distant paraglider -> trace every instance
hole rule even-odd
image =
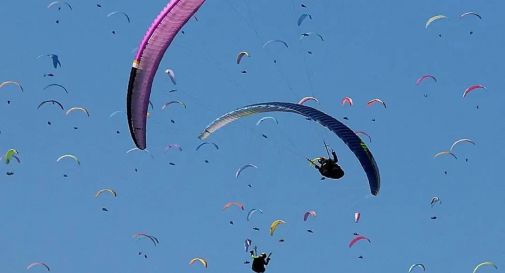
[[[284,224],[287,223],[283,220],[276,220],[274,221],[273,221],[270,227],[270,234],[272,237],[277,228],[280,224]]]

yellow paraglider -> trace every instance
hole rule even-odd
[[[287,223],[286,222],[282,220],[277,220],[273,221],[270,227],[270,234],[272,237],[274,233],[278,226],[278,225],[283,224]]]

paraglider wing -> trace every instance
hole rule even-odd
[[[247,217],[247,221],[250,221],[251,218],[254,213],[258,212],[262,213],[264,212],[260,209],[256,209],[255,208],[251,209],[248,213]]]
[[[304,217],[304,221],[307,221],[308,217],[310,216],[314,217],[318,215],[317,214],[316,211],[312,210],[310,211],[305,212]]]
[[[457,159],[457,156],[453,153],[449,151],[444,151],[440,152],[434,155],[434,158],[436,158],[442,155],[450,155],[454,158]]]
[[[370,243],[371,243],[370,239],[367,238],[367,237],[360,235],[357,236],[351,240],[348,246],[350,247],[348,248],[350,248],[359,241],[362,240],[366,240]]]
[[[305,38],[306,37],[312,36],[314,35],[320,38],[321,41],[325,41],[324,40],[323,36],[319,33],[313,32],[306,32],[301,34],[299,39],[301,40]]]
[[[360,219],[361,214],[359,213],[361,212],[355,212],[354,215],[354,219],[355,223],[358,223]]]
[[[440,198],[436,196],[434,196],[434,198],[433,196],[430,203],[432,208],[435,204],[440,203],[441,203]]]
[[[359,160],[368,178],[371,192],[374,196],[378,194],[380,187],[380,176],[378,167],[372,154],[368,148],[356,134],[352,130],[342,123],[334,118],[320,111],[310,107],[298,104],[278,102],[264,103],[249,105],[228,113],[217,119],[213,122],[200,134],[199,139],[204,140],[217,130],[238,119],[247,116],[259,113],[270,112],[289,112],[299,114],[317,122],[330,130],[342,139]]]
[[[85,113],[88,117],[90,116],[89,112],[86,108],[80,107],[73,107],[71,108],[66,111],[66,115],[69,115],[71,112],[76,111],[81,111]]]
[[[199,144],[196,149],[197,152],[202,146],[207,145],[212,145],[217,149],[215,150],[219,150],[219,146],[217,144],[210,142],[206,142]]]
[[[158,246],[156,245],[159,244],[159,240],[155,237],[154,236],[143,233],[135,233],[134,235],[133,233],[133,238],[139,239],[140,238],[147,238],[151,240],[152,243],[153,241],[154,246]]]
[[[354,131],[355,134],[360,135],[360,134],[363,135],[367,136],[369,140],[369,142],[372,142],[372,140],[369,134],[363,131]]]
[[[189,263],[189,265],[191,265],[197,261],[200,262],[206,269],[208,266],[208,264],[206,260],[202,258],[193,258]]]
[[[46,268],[48,272],[49,270],[50,272],[50,269],[48,265],[46,263],[42,262],[34,262],[30,264],[29,264],[26,269],[29,270],[34,267],[37,266],[42,266]]]
[[[302,105],[306,102],[311,100],[316,102],[319,103],[318,99],[314,97],[305,97],[301,99],[298,103],[298,104]]]
[[[486,89],[486,87],[485,86],[480,84],[476,84],[471,86],[466,89],[465,90],[463,94],[463,98],[467,96],[467,94],[468,94],[473,91],[477,89]]]
[[[244,242],[244,246],[245,252],[247,252],[252,243],[253,242],[249,239],[246,239]]]
[[[1,83],[0,84],[0,88],[4,88],[2,87],[9,85],[14,85],[18,86],[21,91],[23,92],[24,90],[22,86],[19,82],[15,81],[5,81]]]
[[[80,164],[80,162],[78,158],[74,155],[70,154],[65,154],[67,155],[63,155],[57,158],[56,162],[59,162],[63,159],[68,158],[73,159],[79,166]]]
[[[288,46],[287,42],[286,42],[282,40],[274,39],[275,40],[270,40],[266,42],[263,44],[263,48],[264,48],[269,45],[273,43],[279,43],[283,45],[287,48],[288,48]]]
[[[414,268],[418,267],[423,269],[423,271],[426,271],[426,269],[424,265],[422,264],[412,264],[409,269],[408,272],[411,273],[411,272]]]
[[[225,204],[223,209],[226,209],[231,207],[232,206],[236,206],[240,208],[242,210],[244,210],[244,205],[242,203],[234,201],[230,202],[229,202]]]
[[[237,179],[240,176],[241,172],[247,168],[253,167],[254,168],[259,168],[255,165],[251,164],[247,164],[241,167],[237,170],[235,175]]]
[[[367,105],[370,106],[376,103],[379,103],[383,105],[385,109],[386,107],[387,109],[386,104],[380,99],[376,98],[374,99],[373,99],[367,102]]]
[[[282,220],[277,220],[273,221],[270,227],[270,234],[272,237],[274,233],[278,226],[278,225],[283,224],[287,223],[286,222]]]
[[[483,262],[479,264],[474,268],[473,273],[476,273],[481,267],[486,266],[492,266],[496,269],[498,269],[497,265],[494,263],[490,261],[487,261]]]
[[[19,159],[16,157],[15,156],[18,152],[14,149],[9,149],[4,155],[2,158],[5,162],[7,164],[9,164],[12,159],[13,158],[17,158],[17,159],[19,163]]]
[[[478,13],[470,11],[471,12],[466,12],[461,14],[460,17],[461,18],[466,17],[464,16],[472,15],[478,17],[480,19],[482,19],[481,15],[478,14]]]
[[[146,128],[147,110],[153,79],[163,56],[166,50],[178,32],[199,8],[203,4],[205,0],[173,0],[166,6],[158,17],[154,21],[141,42],[132,65],[128,87],[127,98],[127,114],[129,127],[131,135],[136,145],[140,149],[146,149]]]
[[[265,117],[263,117],[257,121],[256,126],[257,124],[257,126],[261,124],[264,120],[269,119],[273,120],[276,124],[278,124],[278,120],[276,118],[269,116]]]
[[[174,71],[171,69],[166,69],[165,72],[169,77],[173,84],[176,85],[176,80]]]
[[[108,192],[112,194],[114,196],[112,197],[117,197],[117,195],[116,191],[112,190],[114,189],[105,188],[107,189],[102,189],[96,192],[95,197],[97,198],[104,192]]]
[[[40,107],[47,103],[57,104],[61,109],[61,110],[65,110],[64,109],[63,105],[59,102],[55,100],[47,100],[42,102],[38,105],[37,109],[40,109]]]
[[[300,26],[306,18],[312,19],[312,16],[309,14],[304,14],[300,15],[300,16],[297,21],[297,25]]]
[[[347,103],[351,106],[353,105],[353,101],[352,98],[348,97],[344,97],[341,101],[341,105],[345,105],[345,103]]]
[[[117,14],[120,14],[123,15],[127,20],[129,24],[131,22],[130,18],[125,12],[119,11],[112,11],[114,12],[109,12],[111,13],[107,14],[107,17],[110,17]]]
[[[241,51],[237,56],[236,61],[237,64],[240,64],[241,61],[244,56],[245,56],[249,57],[249,53],[245,51]]]
[[[181,105],[185,108],[187,108],[186,104],[184,102],[178,101],[169,101],[171,102],[167,102],[162,106],[162,110],[163,110],[169,106],[171,104],[172,104],[176,103]]]
[[[434,80],[436,83],[437,81],[437,80],[433,75],[427,74],[428,75],[424,75],[420,77],[416,80],[416,85],[420,85],[425,79],[430,78]]]
[[[449,151],[453,152],[452,151],[456,145],[458,145],[460,143],[470,143],[474,145],[476,144],[473,140],[469,139],[460,139],[456,141],[451,145],[451,146]]]
[[[68,2],[64,1],[54,1],[50,3],[47,7],[48,8],[50,8],[56,5],[58,5],[65,4],[71,11],[72,9],[72,8],[70,4]]]
[[[59,84],[50,84],[46,86],[42,89],[45,90],[49,88],[54,86],[59,87],[62,89],[68,94],[68,90],[63,86]]]
[[[425,28],[427,29],[433,22],[441,19],[444,19],[449,18],[447,16],[443,15],[437,15],[432,17],[431,17],[426,21]]]

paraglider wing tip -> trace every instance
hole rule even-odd
[[[132,111],[135,106],[132,99],[135,79],[136,79],[136,75],[138,70],[136,67],[132,67],[128,86],[127,101],[127,115],[130,132],[133,140],[137,148],[143,151],[146,147],[145,134],[145,124],[143,128],[135,127],[134,121],[134,117],[132,115]],[[140,133],[141,135],[137,135]]]

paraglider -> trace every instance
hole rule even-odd
[[[26,269],[29,270],[34,267],[36,266],[40,266],[44,267],[47,271],[50,271],[50,269],[48,265],[46,263],[42,262],[34,262],[30,264],[29,264]]]
[[[345,96],[347,97],[344,97],[341,101],[341,105],[345,105],[346,103],[350,106],[354,105],[353,104],[353,102],[352,98]]]
[[[244,170],[248,168],[257,168],[255,169],[259,168],[255,165],[251,164],[247,164],[243,166],[238,169],[235,174],[236,178],[238,179],[238,178],[242,172]]]
[[[51,87],[58,87],[64,90],[67,94],[69,93],[67,89],[63,86],[59,84],[50,84],[46,86],[42,89],[45,90]]]
[[[452,151],[456,145],[460,144],[461,143],[470,143],[474,145],[476,145],[476,144],[473,140],[469,139],[460,139],[456,141],[451,145],[451,146],[449,151],[453,152]]]
[[[255,214],[257,212],[263,213],[264,212],[260,209],[256,209],[254,208],[250,210],[247,215],[247,221],[251,221],[250,220],[253,214]]]
[[[167,74],[173,84],[176,85],[176,80],[174,71],[171,69],[166,69],[165,72],[165,74]]]
[[[306,37],[312,36],[314,35],[320,38],[320,39],[323,43],[324,39],[323,37],[320,33],[312,32],[306,32],[301,34],[299,39],[301,40],[305,38]]]
[[[284,40],[275,39],[274,40],[270,40],[264,43],[262,47],[264,48],[269,45],[273,43],[278,43],[284,45],[287,49],[288,47],[288,46],[287,42],[283,41]]]
[[[477,89],[486,89],[486,87],[485,86],[480,84],[476,84],[471,86],[466,89],[465,90],[463,94],[463,98],[465,97],[471,92]]]
[[[148,238],[154,245],[154,246],[158,246],[156,245],[159,244],[159,241],[155,236],[149,235],[145,233],[134,233],[132,237],[136,239]]]
[[[196,151],[198,151],[202,146],[209,145],[213,145],[211,146],[215,147],[216,150],[219,150],[219,146],[215,143],[211,142],[204,142],[200,144],[196,147]]]
[[[242,210],[244,210],[244,205],[242,203],[234,201],[230,201],[232,202],[228,202],[225,204],[223,209],[227,209],[231,207],[232,206],[236,206],[240,208]]]
[[[208,263],[205,259],[201,258],[197,258],[199,257],[195,258],[194,258],[190,260],[189,265],[191,265],[197,261],[199,262],[206,268],[208,267]]]
[[[444,19],[449,18],[447,16],[443,15],[436,15],[431,17],[426,21],[425,26],[426,29],[434,22],[441,19]]]
[[[146,149],[146,128],[147,110],[153,79],[164,54],[176,35],[182,27],[195,13],[204,2],[206,0],[174,0],[169,2],[158,17],[154,21],[139,45],[138,50],[133,62],[128,86],[127,99],[127,113],[130,132],[136,146],[140,149]]]
[[[265,117],[263,117],[257,121],[256,125],[258,126],[259,125],[265,120],[269,119],[274,121],[277,125],[278,124],[278,120],[276,118],[269,116]]]
[[[54,1],[50,3],[47,7],[48,9],[54,6],[58,6],[58,10],[61,10],[61,5],[65,5],[66,6],[71,10],[72,10],[72,7],[68,2],[64,1]]]
[[[475,12],[471,11],[470,12],[466,12],[461,14],[460,17],[460,18],[464,18],[465,16],[472,15],[480,19],[482,19],[482,16]]]
[[[186,109],[187,107],[185,103],[180,101],[176,101],[178,100],[174,101],[167,102],[162,106],[162,110],[163,110],[169,106],[170,105],[175,103],[180,105],[184,107]]]
[[[22,86],[19,82],[15,81],[5,81],[1,83],[0,84],[0,89],[8,85],[14,85],[18,86],[22,93],[24,90]]]
[[[429,78],[430,78],[435,82],[437,82],[437,78],[432,75],[428,74],[424,75],[420,77],[416,80],[416,85],[420,85],[423,81]]]
[[[95,197],[98,198],[101,194],[105,192],[109,192],[113,197],[117,197],[117,192],[112,189],[108,188],[104,188],[106,189],[101,189],[96,192]]]
[[[274,220],[270,226],[270,234],[272,237],[277,228],[280,224],[285,224],[286,222],[282,220],[275,220],[275,222]]]
[[[381,100],[377,98],[376,98],[374,99],[373,99],[367,102],[367,105],[370,106],[376,103],[378,103],[382,104],[384,108],[387,108],[385,103]]]
[[[56,104],[57,105],[64,111],[64,109],[63,105],[59,102],[55,100],[48,100],[41,102],[37,107],[37,109],[40,109],[40,107],[48,103],[51,103],[52,105]]]
[[[311,19],[312,19],[312,16],[309,14],[304,14],[300,15],[297,21],[297,25],[299,26],[304,22],[302,21],[306,21],[304,20],[308,18]]]
[[[179,150],[181,152],[183,151],[182,146],[178,144],[170,144],[166,146],[165,149],[165,150],[174,149],[172,148]]]
[[[57,158],[56,162],[59,162],[64,159],[68,158],[74,160],[79,166],[80,164],[80,160],[74,155],[70,154],[66,154],[64,155],[63,155]]]
[[[313,163],[314,167],[319,171],[322,176],[326,178],[339,179],[343,177],[344,176],[344,172],[340,166],[338,164],[338,159],[334,150],[332,153],[333,158],[329,158],[319,157],[317,161],[320,165]]]
[[[317,98],[313,97],[305,97],[301,99],[298,103],[298,104],[303,105],[304,105],[305,102],[310,101],[316,101],[314,102],[319,103],[319,100]]]
[[[432,198],[430,204],[432,208],[435,204],[438,204],[436,203],[440,204],[442,203],[439,197],[435,196],[433,197]]]
[[[424,271],[426,271],[426,269],[424,265],[422,264],[412,264],[409,269],[408,272],[409,273],[411,273],[414,269],[414,268],[418,267],[422,269]]]
[[[71,108],[66,111],[66,115],[68,115],[72,112],[76,111],[80,111],[84,113],[89,117],[90,116],[89,112],[86,108],[82,107],[73,107]]]
[[[368,137],[370,143],[371,141],[372,143],[372,140],[369,134],[363,131],[355,131],[353,132],[357,135],[363,135]]]
[[[246,239],[244,242],[244,246],[245,252],[247,252],[252,243],[253,242],[249,239]]]
[[[355,212],[354,215],[354,222],[357,223],[359,222],[361,215],[361,213],[359,212]]]
[[[473,271],[473,273],[476,273],[481,267],[486,266],[491,266],[495,268],[496,269],[498,269],[497,265],[494,263],[490,261],[486,261],[481,263],[477,265],[476,265]]]
[[[350,248],[354,245],[359,241],[363,240],[367,240],[370,244],[371,243],[370,239],[367,238],[367,237],[360,235],[358,235],[350,241],[348,247]]]
[[[322,112],[310,107],[298,104],[278,102],[269,102],[249,105],[228,113],[220,117],[213,122],[200,134],[199,139],[204,140],[216,131],[230,123],[242,117],[251,115],[256,113],[273,112],[289,112],[298,114],[317,122],[326,127],[342,139],[359,160],[369,180],[370,190],[373,195],[377,195],[380,188],[380,177],[378,168],[374,158],[367,146],[352,130],[342,123],[330,116]]]
[[[240,64],[241,61],[243,57],[248,57],[250,56],[248,52],[244,51],[240,51],[242,52],[239,52],[236,58],[236,63],[239,64]]]
[[[450,151],[442,151],[434,155],[434,158],[436,158],[443,155],[450,155],[454,158],[457,159],[457,156],[453,153]]]
[[[40,55],[36,58],[38,59],[44,56],[49,57],[51,58],[53,67],[54,67],[56,70],[58,66],[61,67],[61,61],[60,63],[58,55],[54,54],[47,54],[45,55]]]
[[[0,158],[4,160],[5,164],[9,164],[12,159],[13,158],[15,158],[20,164],[20,161],[18,157],[16,155],[18,154],[17,150],[13,149],[10,149]]]
[[[304,217],[304,221],[307,221],[309,216],[316,217],[317,215],[316,211],[312,210],[305,212]]]
[[[111,17],[111,16],[119,14],[119,15],[123,15],[123,18],[124,16],[129,24],[131,22],[130,18],[125,12],[119,11],[114,11],[109,13],[108,12],[107,17]]]

